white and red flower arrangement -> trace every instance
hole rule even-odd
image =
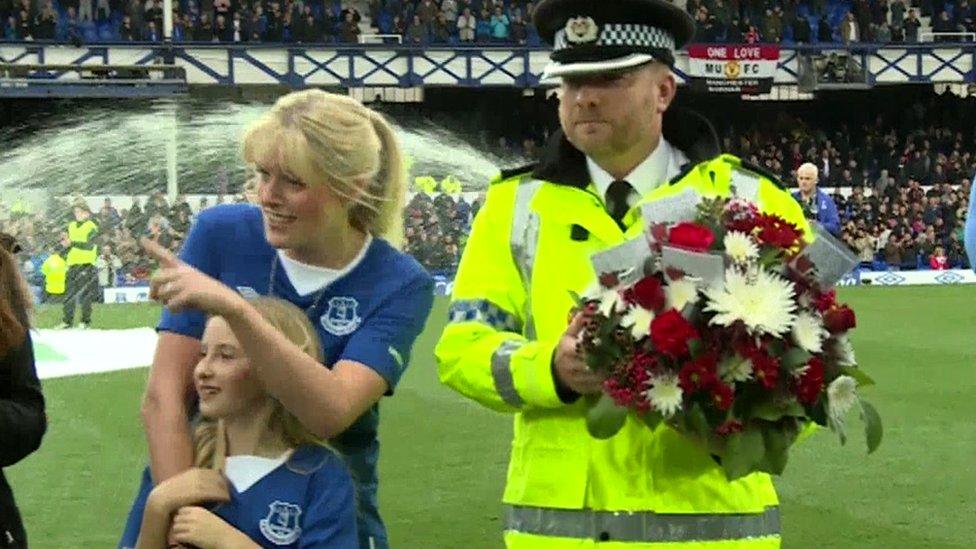
[[[857,260],[827,235],[821,234],[808,246],[801,230],[781,217],[760,211],[754,203],[740,198],[697,199],[694,221],[650,222],[645,239],[626,244],[632,267],[608,268],[606,262],[597,265],[599,284],[578,299],[578,313],[584,315],[584,326],[577,345],[591,370],[606,374],[603,394],[589,397],[587,423],[592,436],[606,438],[615,435],[632,413],[653,429],[673,428],[692,438],[720,462],[730,480],[758,471],[781,475],[785,467],[791,445],[809,422],[830,427],[845,443],[845,418],[852,409],[859,409],[865,426],[869,454],[879,446],[883,432],[878,412],[860,397],[859,389],[874,382],[858,368],[848,334],[856,325],[855,313],[839,301],[831,287]],[[635,248],[640,250],[640,261],[632,262]]]

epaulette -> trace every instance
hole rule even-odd
[[[786,191],[787,189],[780,179],[780,177],[767,170],[767,169],[752,163],[741,159],[740,164],[741,169],[755,173],[767,179],[776,186],[782,190]]]
[[[499,183],[510,179],[517,176],[532,172],[536,167],[538,163],[532,163],[513,168],[501,170],[500,175],[490,183],[493,184]]]

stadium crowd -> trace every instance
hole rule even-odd
[[[118,210],[109,198],[105,199],[100,210],[92,212],[99,227],[99,258],[96,265],[100,287],[121,286],[137,286],[147,284],[152,268],[151,262],[138,243],[140,237],[145,236],[176,252],[180,247],[197,213],[212,204],[204,197],[193,207],[184,197],[178,197],[171,205],[162,193],[154,193],[144,204],[136,197],[130,208]],[[432,195],[417,192],[410,201],[405,213],[405,249],[432,273],[450,278],[456,270],[465,238],[470,228],[470,223],[480,204],[480,198],[469,202],[463,197],[440,193]],[[33,287],[45,288],[45,275],[52,267],[48,260],[55,255],[63,256],[68,244],[63,230],[71,219],[73,205],[85,203],[79,196],[69,201],[55,197],[44,211],[35,212],[21,204],[6,204],[0,201],[0,231],[13,235],[21,245],[22,270]],[[234,202],[245,201],[242,194],[229,199]]]
[[[976,139],[967,102],[949,97],[932,96],[928,101],[918,101],[903,112],[880,114],[860,125],[841,120],[830,130],[823,119],[815,129],[799,118],[782,112],[775,119],[738,127],[731,125],[724,127],[724,149],[762,167],[790,185],[795,185],[795,170],[804,162],[812,162],[818,166],[821,187],[835,188],[833,197],[841,217],[842,237],[860,256],[863,263],[877,270],[923,268],[943,263],[931,261],[940,247],[949,268],[967,266],[962,240],[972,175],[976,169]],[[839,189],[851,189],[848,197]]]
[[[963,245],[963,234],[972,174],[976,168],[976,114],[969,101],[951,95],[918,94],[917,98],[874,110],[860,107],[852,96],[835,98],[844,109],[818,103],[786,110],[769,103],[733,111],[717,99],[700,106],[715,124],[724,149],[775,175],[791,187],[796,184],[795,170],[804,162],[812,162],[819,170],[819,187],[830,192],[840,214],[840,237],[859,255],[863,266],[874,270],[968,268]],[[209,205],[205,199],[193,205],[180,196],[171,205],[160,192],[143,201],[135,200],[130,208],[118,209],[108,199],[93,213],[99,226],[99,272],[101,285],[139,285],[149,276],[150,263],[136,243],[143,234],[177,251],[197,212]],[[405,212],[405,248],[430,271],[450,279],[456,269],[472,221],[482,199],[462,196],[459,182],[446,192],[443,181],[440,188],[417,186]],[[43,286],[44,263],[64,245],[64,229],[72,214],[72,199],[57,197],[42,211],[34,213],[13,204],[0,205],[0,229],[14,235],[24,246],[24,269],[34,285]],[[488,147],[512,164],[537,158],[542,136],[524,138],[519,148],[517,136],[496,137],[495,147]],[[540,98],[540,111],[550,106],[550,99]],[[523,127],[521,135],[535,135],[535,130]],[[231,201],[244,201],[243,195],[226,197]]]
[[[530,0],[376,0],[307,2],[302,0],[175,0],[173,10],[173,38],[174,42],[275,43],[356,43],[364,32],[400,36],[403,44],[421,46],[432,45],[497,44],[539,46],[541,41],[531,23],[535,3]],[[919,42],[919,32],[927,29],[939,33],[974,32],[973,7],[967,0],[673,0],[684,5],[696,22],[698,43],[878,43]],[[0,23],[3,40],[51,40],[61,42],[158,42],[162,41],[163,0],[0,0]],[[937,40],[959,40],[945,35]]]

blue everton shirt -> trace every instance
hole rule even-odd
[[[241,492],[229,483],[231,498],[229,502],[209,507],[212,512],[265,548],[313,548],[358,549],[353,485],[349,473],[341,459],[325,447],[304,446],[297,449],[287,461]],[[131,511],[119,547],[123,549],[135,548],[147,500],[152,488],[151,478],[147,467]]]
[[[413,343],[422,330],[433,303],[433,281],[427,272],[411,257],[395,249],[383,239],[373,238],[360,263],[327,286],[323,291],[301,296],[292,285],[277,257],[277,251],[266,242],[261,211],[250,204],[214,206],[200,213],[184,244],[181,259],[246,296],[257,294],[280,297],[306,310],[322,341],[326,368],[341,360],[353,360],[373,369],[388,382],[391,395],[408,364]],[[360,491],[359,504],[361,508],[375,501],[378,449],[377,433],[379,413],[377,404],[359,418],[350,428],[330,442],[346,459]],[[164,310],[158,329],[197,338],[201,338],[206,319],[201,311],[187,311],[174,314]],[[277,261],[274,284],[271,288],[271,269]]]

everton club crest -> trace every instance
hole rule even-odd
[[[592,17],[579,16],[568,20],[566,24],[565,31],[566,40],[570,43],[575,44],[587,44],[596,42],[599,34],[599,29],[596,23]]]
[[[344,336],[352,333],[358,328],[362,320],[358,313],[358,302],[355,298],[349,297],[334,297],[329,300],[327,310],[320,320],[321,324],[325,330],[337,336]]]
[[[283,546],[292,544],[299,539],[301,532],[299,518],[302,512],[301,508],[297,505],[274,500],[269,506],[268,516],[259,522],[260,531],[268,540],[276,545]]]

